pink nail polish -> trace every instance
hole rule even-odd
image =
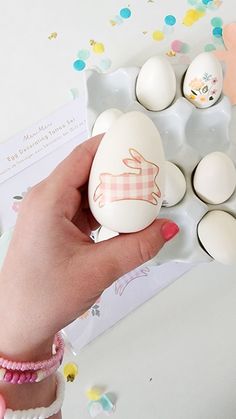
[[[169,221],[170,222],[167,222],[162,226],[161,231],[163,237],[165,241],[169,241],[170,240],[179,232],[179,228],[177,224],[173,222]]]

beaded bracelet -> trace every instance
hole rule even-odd
[[[39,407],[34,409],[24,410],[20,410],[14,411],[10,409],[6,409],[5,402],[0,394],[0,417],[6,419],[46,419],[54,415],[60,411],[64,400],[65,383],[64,379],[61,373],[58,372],[56,375],[57,379],[57,385],[56,400],[48,407]]]
[[[47,370],[29,371],[24,371],[8,370],[4,368],[0,368],[0,382],[2,381],[13,384],[37,383],[44,380],[46,378],[54,373],[60,366],[61,362],[59,362],[59,363],[55,365]]]
[[[57,333],[54,340],[55,352],[50,359],[42,361],[34,362],[22,362],[10,361],[1,357],[0,358],[0,367],[7,369],[5,370],[16,371],[27,371],[27,372],[31,371],[48,370],[56,365],[61,362],[64,352],[64,341],[60,335],[61,334]]]

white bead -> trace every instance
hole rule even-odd
[[[0,368],[0,381],[2,381],[6,371],[6,369],[2,368]]]

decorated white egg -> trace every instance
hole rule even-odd
[[[164,174],[165,168],[165,159],[160,135],[154,123],[144,114],[140,112],[134,111],[123,115],[115,122],[104,136],[99,146],[92,165],[89,181],[89,202],[90,208],[96,220],[102,225],[115,232],[126,233],[142,230],[153,222],[158,214],[162,203],[165,178]]]
[[[236,264],[236,219],[231,215],[223,211],[216,210],[209,212],[203,217],[198,226],[198,236],[201,243],[207,252],[217,261],[224,264],[231,265]]]
[[[164,109],[168,107],[172,102],[175,96],[176,92],[176,77],[173,69],[170,63],[165,57],[161,56],[153,56],[146,61],[142,67],[140,71],[137,79],[136,88],[136,95],[138,100],[143,106],[149,110],[154,111],[159,111]]]
[[[213,54],[208,52],[205,52],[198,55],[192,62],[188,68],[184,79],[183,88],[183,92],[184,96],[198,108],[206,108],[212,106],[217,101],[221,94],[223,86],[223,74],[221,65],[217,58]]]
[[[200,199],[207,203],[214,204],[219,204],[225,202],[233,193],[235,189],[236,185],[236,170],[233,162],[228,155],[221,152],[216,151],[211,153],[207,155],[201,160],[196,169],[193,180],[193,185],[196,193]]]
[[[110,108],[101,113],[96,120],[92,130],[92,136],[93,136],[104,133],[109,129],[116,119],[117,119],[124,113],[118,109],[114,108]]]
[[[165,169],[166,175],[165,182],[164,195],[164,199],[162,205],[162,206],[169,207],[173,206],[180,202],[184,196],[186,191],[186,180],[182,172],[174,163],[167,161],[165,163]]]

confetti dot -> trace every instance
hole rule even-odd
[[[218,5],[217,7],[213,1],[210,1],[207,6],[208,9],[213,10],[217,9],[218,7]]]
[[[130,18],[131,14],[131,10],[128,8],[124,8],[120,10],[120,15],[123,19],[127,19]]]
[[[94,42],[93,45],[93,52],[98,54],[102,54],[103,53],[105,49],[103,44],[101,43]]]
[[[153,39],[153,40],[158,41],[160,41],[164,39],[164,33],[162,31],[156,30],[158,31],[154,31],[152,35]]]
[[[206,5],[212,0],[202,0],[202,3]]]
[[[76,60],[73,65],[75,70],[80,71],[81,71],[86,67],[86,63],[82,60],[78,59],[80,60]]]
[[[204,48],[205,52],[210,52],[217,49],[216,48],[213,44],[206,44]]]
[[[84,60],[84,61],[88,59],[90,55],[90,52],[87,50],[80,50],[79,52],[78,50],[77,56],[80,60]]]
[[[92,401],[96,401],[100,400],[101,396],[102,396],[102,392],[98,388],[94,387],[89,389],[86,391],[87,398]]]
[[[171,15],[167,15],[164,20],[166,24],[167,25],[171,26],[175,25],[176,21],[176,20],[175,16]]]
[[[108,71],[106,70],[110,69],[112,62],[109,58],[105,58],[101,60],[100,63],[100,68],[104,71]]]
[[[199,18],[204,16],[206,13],[206,9],[202,6],[198,6],[196,9],[199,16]]]
[[[220,27],[214,27],[212,32],[214,37],[218,38],[222,37],[222,28]]]
[[[178,53],[179,51],[180,53],[183,45],[183,42],[179,40],[174,40],[171,44],[171,48],[173,51]]]
[[[190,26],[194,24],[201,16],[202,18],[202,12],[201,12],[196,9],[188,9],[185,15],[182,23],[186,26]]]
[[[63,370],[65,378],[67,379],[67,382],[73,382],[75,378],[78,374],[78,368],[76,364],[74,363],[69,363],[64,366],[64,370]]]
[[[214,27],[222,27],[223,23],[223,20],[219,17],[215,17],[211,19],[211,25]]]
[[[190,48],[188,44],[184,43],[183,42],[182,47],[180,52],[184,54],[188,53]]]

